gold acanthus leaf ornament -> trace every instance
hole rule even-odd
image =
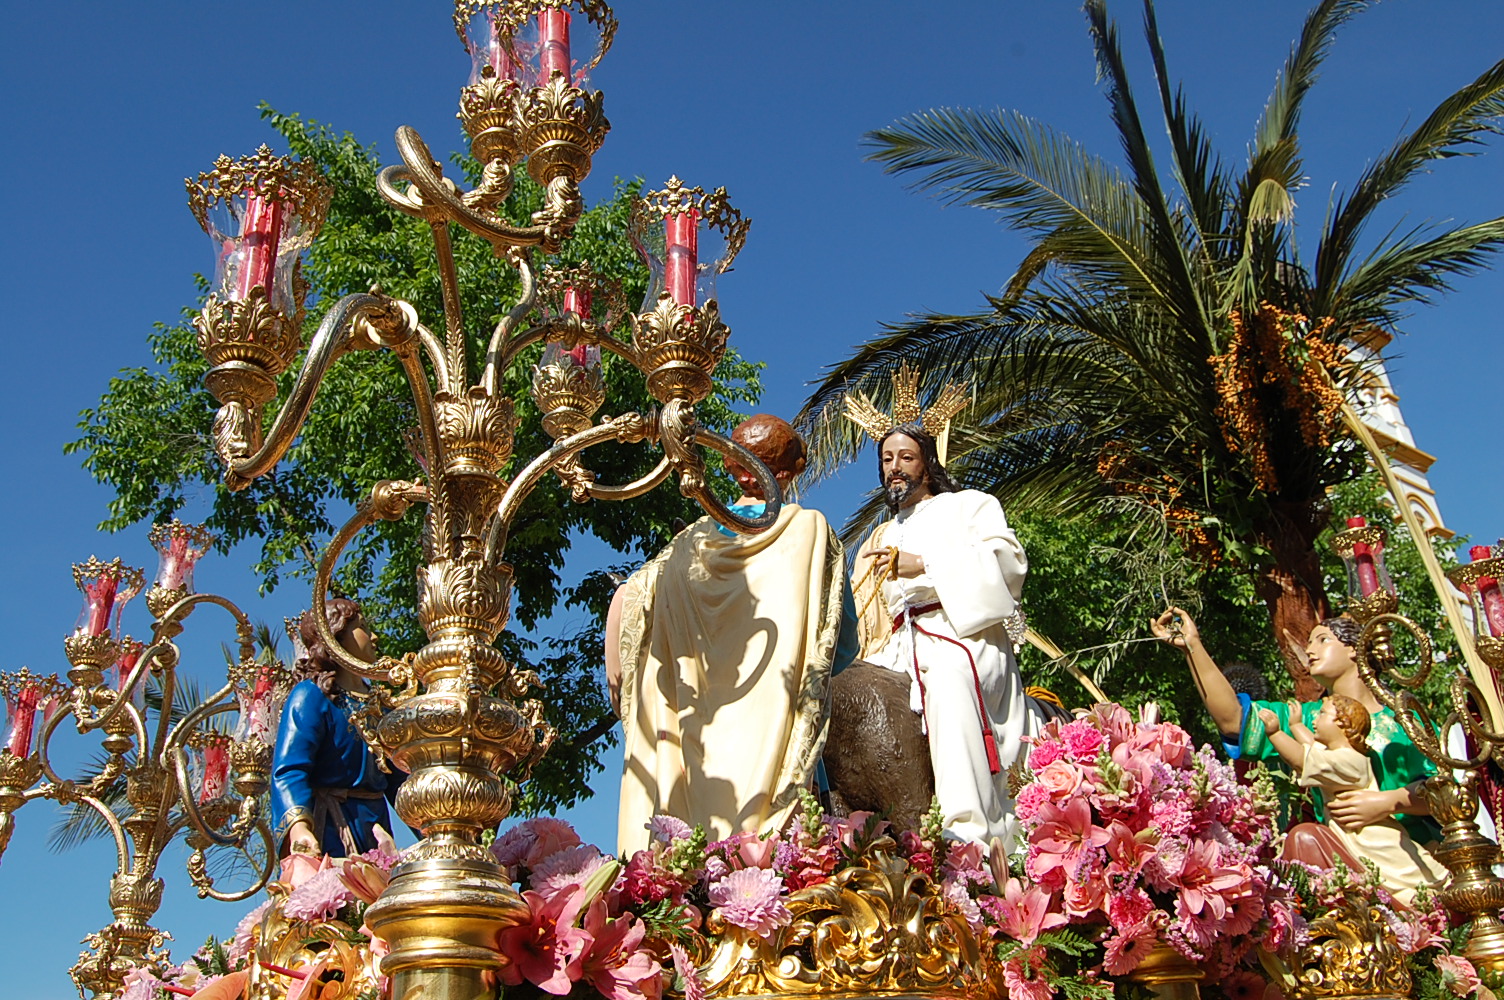
[[[893,844],[879,841],[856,866],[839,871],[829,882],[793,891],[785,900],[794,919],[765,939],[753,932],[726,924],[714,913],[707,924],[708,936],[697,940],[695,960],[706,982],[708,996],[858,997],[904,995],[933,995],[996,998],[1005,995],[1000,969],[993,969],[990,951],[961,916],[948,907],[931,878],[891,854]]]
[[[1410,996],[1412,984],[1404,955],[1389,925],[1376,909],[1361,901],[1345,898],[1335,909],[1311,922],[1309,943],[1298,953],[1294,987],[1285,991],[1294,1000],[1323,1000],[1336,997],[1399,998]]]

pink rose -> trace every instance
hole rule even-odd
[[[296,889],[322,871],[332,867],[332,860],[326,855],[315,855],[300,853],[292,853],[281,861],[281,881],[286,882]]]
[[[1058,760],[1049,764],[1036,773],[1036,781],[1047,790],[1052,799],[1058,800],[1073,794],[1081,785],[1081,772],[1078,767],[1063,760]]]

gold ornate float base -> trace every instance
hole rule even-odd
[[[929,877],[878,849],[867,852],[859,866],[840,870],[829,882],[795,891],[786,900],[794,919],[767,939],[742,928],[727,925],[712,914],[696,960],[710,997],[883,997],[908,996],[975,998],[982,1000],[1007,997],[1000,972],[991,958],[991,949],[980,941],[963,918],[947,908]]]

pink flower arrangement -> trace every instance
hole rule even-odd
[[[1049,724],[1034,740],[1028,758],[1032,778],[1017,796],[1017,812],[1027,843],[1024,868],[1033,884],[1028,891],[1047,897],[1044,915],[1072,925],[1112,928],[1103,941],[1103,969],[1114,976],[1132,972],[1157,940],[1164,940],[1193,961],[1208,961],[1226,973],[1276,926],[1289,926],[1288,904],[1273,889],[1274,802],[1253,787],[1239,784],[1230,768],[1207,749],[1192,751],[1188,735],[1175,724],[1137,721],[1121,706],[1102,704],[1075,721]],[[1010,936],[1022,941],[1019,903],[1003,908]],[[1026,930],[1044,926],[1037,894],[1028,904]],[[1023,984],[1010,1000],[1036,1000],[1037,987]],[[1023,899],[1025,890],[1009,886],[1003,898]]]

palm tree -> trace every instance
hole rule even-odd
[[[1357,475],[1364,459],[1340,427],[1340,394],[1362,379],[1342,344],[1368,327],[1393,328],[1404,308],[1447,289],[1451,278],[1477,270],[1504,244],[1504,218],[1453,228],[1419,228],[1362,239],[1377,206],[1437,161],[1467,152],[1496,129],[1504,112],[1504,60],[1453,94],[1383,154],[1330,206],[1311,261],[1295,241],[1294,192],[1304,184],[1298,128],[1302,105],[1339,26],[1367,6],[1365,0],[1323,0],[1308,16],[1256,126],[1245,163],[1220,157],[1168,70],[1151,0],[1144,0],[1145,32],[1169,148],[1169,172],[1157,167],[1105,0],[1087,0],[1084,9],[1124,160],[1114,165],[1044,124],[1016,112],[945,109],[913,115],[868,135],[874,159],[948,201],[990,210],[1028,238],[1031,247],[1003,291],[973,315],[925,315],[895,326],[831,368],[800,414],[819,471],[828,471],[857,452],[860,433],[840,417],[840,396],[853,387],[888,402],[888,376],[905,357],[923,369],[932,390],[953,377],[970,381],[976,402],[952,432],[953,471],[1008,503],[1076,515],[1129,501],[1146,515],[1165,519],[1189,549],[1207,560],[1228,560],[1254,574],[1291,673],[1311,691],[1294,647],[1329,609],[1313,542],[1328,519],[1326,489]]]

